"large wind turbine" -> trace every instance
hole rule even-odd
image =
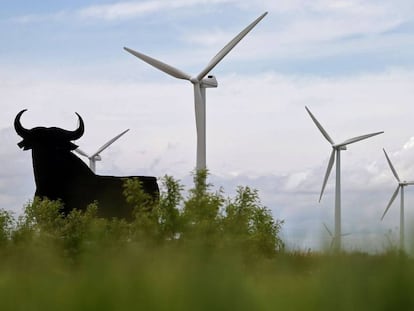
[[[156,68],[176,78],[190,81],[193,85],[194,89],[195,116],[197,135],[197,151],[196,170],[205,169],[206,167],[206,99],[205,88],[216,88],[218,85],[216,78],[212,75],[207,75],[251,30],[266,16],[267,12],[265,12],[243,30],[213,57],[204,69],[196,76],[192,76],[174,67],[136,51],[126,47],[123,48],[133,55]]]
[[[383,150],[386,158],[390,168],[398,183],[398,185],[389,202],[381,218],[382,221],[384,217],[398,194],[398,193],[400,189],[400,250],[404,250],[404,230],[405,232],[404,225],[404,188],[408,185],[414,185],[414,181],[401,181],[396,171],[385,150],[384,148]]]
[[[90,155],[85,152],[79,148],[75,149],[74,151],[79,154],[88,158],[89,160],[89,165],[90,169],[94,172],[96,171],[96,161],[101,161],[102,159],[100,155],[101,152],[103,151],[127,132],[130,130],[128,129],[127,129],[110,140],[103,145],[94,153]]]
[[[366,139],[379,134],[383,133],[382,131],[364,135],[359,136],[348,139],[338,144],[335,143],[319,122],[310,111],[307,107],[305,107],[313,121],[327,141],[331,144],[332,150],[325,175],[319,199],[319,203],[320,202],[325,188],[335,160],[336,155],[336,172],[335,195],[335,231],[334,235],[335,239],[335,243],[334,247],[335,251],[339,251],[341,248],[341,200],[340,165],[340,154],[342,150],[347,150],[347,145]]]

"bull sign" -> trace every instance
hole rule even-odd
[[[14,122],[15,131],[24,139],[17,145],[24,150],[32,150],[33,169],[36,186],[35,196],[42,198],[46,197],[51,200],[61,200],[63,204],[62,212],[66,215],[73,209],[85,210],[87,205],[96,201],[98,202],[98,216],[109,218],[114,217],[132,219],[132,207],[127,204],[123,194],[123,185],[126,179],[131,178],[139,179],[145,192],[151,194],[154,198],[158,197],[159,191],[158,185],[155,177],[145,176],[136,176],[120,177],[96,175],[85,163],[72,152],[78,146],[71,142],[78,139],[84,134],[84,123],[80,115],[76,113],[79,120],[78,129],[70,131],[54,127],[37,127],[30,129],[24,128],[19,120],[26,110],[22,110],[17,115]]]

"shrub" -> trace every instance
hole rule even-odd
[[[257,190],[246,187],[239,187],[235,199],[225,198],[223,190],[212,191],[212,184],[207,183],[208,171],[201,171],[194,174],[194,187],[189,190],[186,198],[183,193],[184,188],[179,181],[169,176],[164,176],[161,180],[161,191],[159,200],[155,200],[143,191],[139,180],[130,179],[125,182],[124,193],[127,202],[133,206],[133,219],[130,223],[119,219],[104,219],[97,217],[98,202],[89,205],[85,211],[73,210],[66,216],[62,214],[62,202],[36,198],[25,206],[24,214],[15,222],[11,215],[4,211],[0,213],[0,246],[10,242],[15,245],[30,245],[39,248],[51,247],[64,258],[76,261],[85,253],[110,249],[118,249],[126,245],[140,245],[140,247],[151,248],[164,246],[171,247],[178,247],[182,250],[200,248],[212,253],[219,251],[231,253],[237,250],[246,257],[271,257],[284,248],[279,236],[282,221],[274,220],[269,210],[261,204]]]
[[[2,210],[0,210],[0,247],[4,247],[7,246],[10,240],[15,224],[14,218],[10,212]]]

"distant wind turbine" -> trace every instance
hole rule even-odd
[[[90,155],[85,152],[79,148],[75,149],[74,151],[79,154],[88,158],[89,160],[89,165],[90,169],[94,172],[96,171],[96,161],[101,161],[102,159],[100,155],[101,152],[103,151],[127,132],[130,130],[128,129],[127,129],[110,140],[103,145],[94,153]]]
[[[266,16],[267,12],[265,12],[243,30],[213,57],[204,69],[196,76],[192,76],[174,67],[136,51],[126,47],[124,49],[141,60],[166,73],[176,78],[190,81],[193,85],[194,89],[195,116],[197,135],[197,149],[196,170],[205,169],[206,167],[206,99],[205,88],[216,88],[218,84],[215,76],[211,75],[206,76],[253,28]]]
[[[414,181],[401,181],[396,171],[385,150],[384,148],[383,150],[386,158],[390,168],[392,172],[398,183],[398,185],[389,202],[381,218],[382,221],[384,217],[398,194],[398,193],[400,189],[400,249],[403,250],[404,248],[404,230],[405,232],[404,225],[404,188],[408,185],[414,185]]]
[[[341,201],[340,164],[340,152],[347,149],[347,145],[369,138],[373,136],[378,135],[383,133],[382,131],[364,135],[359,136],[343,141],[342,143],[336,144],[335,143],[319,122],[310,111],[307,107],[305,107],[313,121],[327,141],[331,144],[332,150],[325,175],[319,199],[319,203],[320,202],[325,188],[335,160],[335,154],[336,156],[336,172],[335,195],[335,233],[334,235],[335,239],[335,243],[334,247],[335,251],[341,250]]]
[[[324,222],[323,225],[325,228],[327,232],[331,239],[331,241],[329,249],[332,250],[335,244],[335,236]],[[350,233],[344,233],[340,235],[342,236],[342,237],[350,235]]]

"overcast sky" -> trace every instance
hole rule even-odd
[[[104,0],[39,1],[15,0],[2,2],[0,13],[0,139],[0,208],[21,212],[23,204],[33,197],[34,184],[30,152],[21,151],[16,144],[20,141],[11,125],[15,116],[21,109],[29,109],[21,119],[25,127],[50,126],[74,129],[77,123],[75,111],[83,117],[86,128],[84,136],[76,142],[85,152],[92,152],[118,133],[129,128],[129,132],[102,154],[103,161],[97,163],[97,173],[115,175],[172,175],[189,185],[195,164],[196,139],[192,85],[187,81],[177,80],[151,67],[123,50],[126,46],[161,60],[195,76],[222,47],[246,26],[265,11],[270,13],[210,72],[217,77],[219,88],[207,90],[207,162],[213,184],[221,186],[230,196],[237,185],[248,185],[258,189],[264,204],[270,208],[276,218],[285,220],[283,236],[291,248],[314,249],[329,241],[323,222],[333,230],[334,170],[320,204],[318,199],[331,148],[309,117],[304,107],[309,108],[336,142],[370,132],[385,131],[382,135],[351,145],[342,155],[342,229],[351,235],[343,238],[347,249],[357,249],[368,245],[373,249],[383,249],[391,230],[391,239],[398,239],[399,209],[397,200],[381,223],[380,218],[397,184],[387,164],[381,148],[386,149],[402,179],[414,179],[414,6],[413,0],[374,1],[298,0],[170,0],[126,1]],[[407,233],[414,232],[414,189],[406,191]]]

